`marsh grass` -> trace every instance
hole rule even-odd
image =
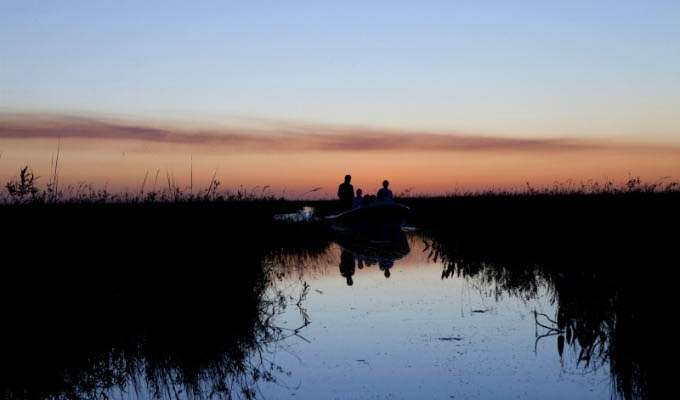
[[[272,254],[290,258],[294,254],[309,254],[328,245],[318,226],[275,222],[274,214],[298,211],[302,203],[282,201],[266,194],[268,188],[219,194],[216,178],[206,189],[183,192],[169,179],[168,190],[145,191],[153,183],[148,177],[137,193],[114,195],[86,184],[55,187],[39,188],[40,180],[27,168],[13,181],[20,195],[10,195],[7,189],[0,210],[3,229],[2,266],[0,273],[0,319],[4,328],[0,338],[0,399],[105,399],[120,391],[138,391],[143,398],[252,398],[258,395],[258,382],[274,380],[283,373],[267,349],[293,335],[300,335],[305,323],[303,301],[305,292],[292,302],[275,287],[278,277],[267,260]],[[300,308],[303,325],[293,332],[277,325],[277,316],[288,306]]]
[[[82,181],[59,188],[59,151],[52,161],[49,179],[43,188],[38,178],[29,166],[21,167],[15,177],[6,183],[0,197],[0,205],[37,203],[41,204],[52,203],[151,203],[155,202],[174,203],[184,202],[285,200],[283,195],[277,196],[272,193],[270,185],[258,186],[249,189],[242,186],[234,190],[220,190],[221,183],[217,177],[217,169],[213,174],[207,187],[194,191],[192,168],[189,187],[178,186],[171,171],[165,171],[165,184],[159,185],[160,169],[155,170],[152,188],[146,191],[149,174],[147,170],[137,191],[127,192],[110,192],[106,186],[97,189],[93,184]],[[665,177],[654,182],[644,182],[638,177],[630,177],[626,182],[616,182],[611,180],[578,182],[573,181],[557,182],[549,186],[534,187],[528,182],[523,186],[512,189],[500,188],[472,191],[458,190],[450,191],[442,195],[418,195],[412,186],[403,190],[396,196],[406,203],[426,199],[492,198],[528,197],[532,196],[547,197],[610,196],[628,194],[641,194],[680,193],[680,182]],[[320,191],[323,187],[315,187],[305,192],[300,197],[300,201],[309,195]],[[323,204],[330,200],[310,200],[320,204],[322,210],[328,210],[329,206]]]
[[[512,296],[527,300],[537,298],[540,287],[545,287],[557,309],[556,315],[536,315],[536,342],[552,341],[562,363],[567,356],[585,370],[607,367],[611,375],[613,395],[626,399],[659,398],[665,390],[664,367],[656,361],[671,349],[675,340],[664,326],[664,320],[674,312],[674,295],[677,284],[677,237],[671,227],[680,225],[680,195],[675,184],[669,188],[644,190],[636,180],[621,188],[604,192],[559,194],[545,193],[498,195],[484,197],[466,196],[432,199],[415,199],[405,200],[413,209],[412,222],[426,233],[431,258],[443,263],[442,280],[455,276],[482,282],[484,287],[492,289],[490,296]]]
[[[181,189],[169,173],[147,173],[135,193],[111,193],[88,184],[59,185],[57,161],[46,185],[26,166],[4,187],[0,207],[4,232],[0,303],[4,332],[0,345],[0,398],[106,398],[114,387],[147,389],[153,397],[228,398],[257,396],[257,381],[274,379],[281,371],[261,353],[264,345],[292,334],[271,324],[286,302],[271,288],[277,277],[273,264],[301,265],[326,252],[333,239],[324,225],[314,220],[298,223],[277,222],[273,215],[297,212],[304,206],[313,206],[319,216],[338,211],[335,200],[286,200],[272,195],[268,187],[222,191],[215,173],[207,188]],[[616,392],[625,398],[646,398],[658,393],[659,367],[651,361],[674,342],[665,331],[650,328],[663,323],[669,303],[664,297],[676,286],[671,267],[677,264],[677,234],[672,230],[680,225],[680,187],[665,180],[648,185],[633,177],[622,184],[555,185],[549,188],[523,187],[513,191],[458,192],[436,197],[417,197],[410,191],[397,200],[412,208],[407,223],[418,228],[427,238],[431,258],[443,263],[442,280],[452,276],[474,277],[494,284],[494,296],[511,295],[531,299],[545,283],[551,291],[559,312],[540,321],[552,335],[539,340],[555,340],[560,357],[571,351],[584,367],[609,364]]]
[[[273,381],[286,372],[277,365],[269,347],[282,348],[288,337],[300,335],[308,322],[303,304],[306,289],[293,301],[276,288],[279,277],[268,260],[273,255],[288,257],[323,250],[328,243],[315,225],[277,223],[272,216],[284,208],[296,209],[299,205],[259,199],[224,202],[215,201],[99,203],[86,202],[30,203],[5,206],[2,216],[7,234],[2,246],[5,266],[0,273],[0,318],[5,328],[0,336],[0,399],[105,399],[121,392],[138,392],[142,398],[255,398],[261,381]],[[300,309],[302,325],[291,329],[277,325],[277,317],[289,306]]]
[[[35,176],[30,166],[25,166],[20,169],[15,177],[4,185],[4,189],[0,197],[0,205],[7,204],[37,204],[90,203],[94,204],[125,203],[149,203],[158,202],[169,203],[214,201],[218,202],[231,201],[247,201],[282,200],[281,196],[275,196],[271,191],[271,186],[255,187],[249,189],[242,186],[234,190],[220,190],[221,183],[217,177],[217,170],[213,175],[207,187],[194,191],[193,178],[189,187],[184,188],[176,183],[174,177],[170,172],[166,171],[165,186],[159,185],[160,169],[156,171],[151,189],[146,191],[149,174],[149,170],[145,174],[138,191],[113,193],[107,189],[106,185],[102,188],[97,188],[91,183],[80,181],[60,188],[57,170],[58,158],[57,158],[48,181],[42,188],[40,184],[39,176]]]
[[[85,287],[58,278],[53,286],[38,281],[38,287],[15,281],[16,287],[2,293],[2,315],[5,331],[0,342],[2,375],[0,379],[0,399],[106,399],[121,393],[136,393],[144,398],[190,399],[217,398],[255,398],[259,381],[276,381],[277,375],[286,373],[276,363],[268,347],[300,332],[291,332],[277,325],[277,317],[290,305],[305,311],[301,304],[306,293],[302,292],[297,302],[288,300],[273,286],[271,271],[261,268],[246,256],[241,261],[251,264],[249,269],[232,274],[232,280],[219,280],[219,275],[203,272],[204,276],[188,273],[152,277],[145,274],[135,276],[136,282],[110,276],[109,281],[90,279]],[[14,296],[14,305],[7,306]]]

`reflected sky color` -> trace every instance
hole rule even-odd
[[[394,262],[389,280],[377,264],[354,270],[352,286],[348,286],[339,269],[342,247],[334,244],[325,255],[303,264],[287,261],[286,278],[280,285],[294,295],[299,292],[302,279],[311,286],[305,305],[311,322],[301,333],[305,340],[293,338],[273,351],[272,357],[290,376],[281,376],[275,384],[260,386],[264,397],[296,398],[483,398],[487,399],[522,398],[569,398],[600,399],[609,398],[611,387],[606,364],[594,370],[575,367],[576,354],[567,352],[562,363],[559,358],[554,337],[539,341],[535,350],[534,345],[536,331],[533,310],[553,315],[556,311],[547,287],[540,287],[537,298],[525,299],[504,292],[496,298],[494,283],[475,278],[468,279],[456,277],[441,279],[442,265],[428,258],[421,237],[409,235],[410,254]],[[301,319],[294,307],[280,318],[287,327],[295,328]]]
[[[196,179],[206,183],[217,168],[225,186],[269,186],[301,193],[315,187],[336,186],[336,178],[350,172],[371,182],[387,178],[422,192],[446,192],[461,186],[471,188],[551,183],[555,180],[624,179],[631,173],[651,181],[680,174],[676,156],[661,149],[680,145],[680,24],[680,6],[677,1],[473,2],[344,2],[340,5],[311,2],[119,2],[107,4],[82,1],[2,1],[0,9],[0,109],[0,129],[6,124],[7,113],[24,112],[36,117],[48,113],[133,120],[137,124],[194,130],[237,125],[264,125],[281,133],[286,123],[368,128],[383,132],[450,134],[518,140],[574,140],[611,144],[613,151],[556,154],[516,151],[442,154],[385,149],[377,153],[346,154],[307,149],[297,154],[270,154],[282,145],[271,145],[271,151],[246,153],[240,148],[195,149],[173,141],[152,144],[131,142],[64,140],[64,180],[88,182],[117,189],[135,188],[148,170],[173,170],[178,180],[188,175],[187,161],[193,154],[198,170]],[[23,163],[31,163],[41,174],[57,145],[44,137],[29,142],[0,137],[0,180],[13,175]],[[655,147],[621,152],[620,143]],[[354,139],[355,150],[371,149],[370,143]]]

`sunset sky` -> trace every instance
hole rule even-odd
[[[680,179],[680,1],[380,1],[344,2],[119,1],[113,2],[0,0],[0,180],[7,181],[26,163],[45,177],[59,142],[62,180],[73,183],[82,181],[119,190],[136,190],[147,173],[173,174],[178,182],[186,184],[193,163],[195,186],[206,185],[216,170],[225,188],[270,186],[274,193],[296,197],[317,186],[325,189],[311,194],[331,196],[345,173],[353,174],[356,185],[374,190],[385,177],[393,182],[395,193],[408,188],[424,193],[523,185],[526,181],[545,186],[555,181],[624,180],[631,174],[647,180]]]

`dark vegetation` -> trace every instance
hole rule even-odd
[[[289,335],[274,325],[275,315],[288,303],[274,289],[277,273],[268,266],[269,259],[311,258],[323,252],[334,238],[321,223],[277,223],[273,215],[296,212],[304,206],[313,206],[320,216],[337,210],[332,201],[287,201],[251,191],[220,195],[215,179],[208,188],[187,195],[168,181],[167,188],[134,194],[113,195],[87,187],[63,193],[54,178],[42,190],[28,167],[7,185],[0,208],[3,235],[0,304],[3,331],[0,343],[0,397],[9,399],[104,398],[114,389],[138,390],[156,397],[255,397],[259,380],[275,379],[277,368],[262,351],[267,344]],[[660,329],[673,309],[674,268],[677,264],[680,193],[676,184],[650,186],[633,180],[620,187],[609,185],[569,190],[526,190],[522,192],[470,194],[433,198],[406,197],[399,200],[413,209],[407,224],[417,227],[432,246],[432,257],[444,262],[443,278],[455,275],[480,278],[496,287],[496,295],[535,296],[541,283],[548,283],[558,307],[558,315],[535,315],[545,341],[554,338],[560,356],[571,348],[579,364],[589,368],[609,363],[616,393],[625,398],[660,398],[665,366],[655,361],[673,345],[672,329]]]
[[[454,275],[477,278],[494,287],[496,296],[511,295],[529,298],[536,296],[541,284],[547,284],[558,309],[556,316],[536,314],[537,341],[554,340],[561,358],[570,348],[578,364],[586,368],[597,368],[608,363],[614,393],[625,399],[661,398],[670,384],[667,354],[674,345],[674,334],[663,326],[675,310],[676,269],[678,264],[678,227],[680,223],[680,193],[670,190],[662,192],[633,191],[589,194],[571,193],[559,195],[540,194],[405,200],[414,209],[412,224],[427,227],[426,232],[433,242],[432,257],[441,259],[445,266],[441,279]]]
[[[116,391],[139,392],[145,398],[254,398],[260,380],[274,380],[279,371],[265,347],[294,333],[275,326],[276,316],[287,306],[301,306],[276,290],[277,275],[265,260],[280,254],[309,254],[328,245],[316,226],[275,223],[273,214],[300,209],[299,203],[265,199],[211,201],[195,198],[190,201],[103,202],[66,199],[47,201],[36,191],[21,189],[27,198],[0,206],[3,229],[3,267],[0,273],[0,313],[3,328],[0,340],[0,399],[105,399]]]

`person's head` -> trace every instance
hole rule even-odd
[[[344,181],[346,182],[344,183],[350,183],[351,179],[351,175],[345,175]]]
[[[362,193],[363,193],[362,189],[358,189],[357,188],[356,193],[357,198],[361,198],[362,197]]]
[[[386,180],[384,180],[382,184],[384,188],[387,188],[389,186],[389,182]]]

